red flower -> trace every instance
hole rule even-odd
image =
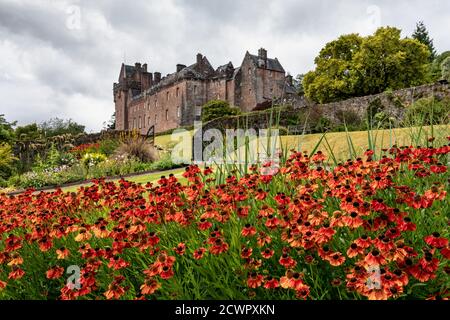
[[[56,279],[61,277],[64,273],[64,268],[57,266],[55,266],[47,271],[46,274],[47,279]]]
[[[221,239],[219,238],[215,240],[214,245],[211,246],[210,251],[213,254],[217,255],[222,253],[228,250],[228,244]]]
[[[244,247],[241,251],[241,258],[245,259],[249,258],[252,254],[253,250],[250,248]]]
[[[194,259],[199,260],[203,257],[204,253],[206,250],[206,249],[202,247],[203,248],[200,248],[194,251],[193,255]]]
[[[379,251],[375,249],[368,253],[364,259],[364,266],[367,268],[378,265],[384,265],[386,262],[385,258],[383,256]]]
[[[145,281],[145,283],[140,287],[142,295],[150,295],[152,294],[161,287],[161,284],[154,279],[149,279]]]
[[[115,280],[108,286],[108,290],[104,293],[105,296],[108,300],[113,299],[119,299],[125,292],[125,288],[124,288],[118,284],[121,282]]]
[[[25,272],[20,268],[16,266],[13,266],[11,271],[8,276],[8,279],[12,279],[16,280],[22,278],[25,274]]]
[[[251,273],[247,280],[247,284],[249,288],[256,288],[261,286],[263,282],[264,277],[263,276],[259,274],[259,275],[254,272],[252,273]]]
[[[350,247],[347,251],[347,256],[350,258],[356,257],[356,256],[364,254],[364,248],[360,247],[354,242],[355,243],[352,243]]]
[[[439,249],[448,246],[448,239],[439,236],[441,235],[437,232],[434,232],[433,234],[426,237],[425,238],[425,242],[432,247],[438,248]]]
[[[66,259],[69,255],[70,253],[68,249],[63,247],[60,247],[62,248],[56,250],[57,258],[58,259]]]
[[[186,245],[183,243],[179,243],[175,249],[174,247],[175,252],[180,255],[184,255],[186,249]]]
[[[340,252],[337,252],[330,254],[326,260],[333,266],[339,266],[345,262],[345,258]]]
[[[241,235],[244,237],[248,237],[252,236],[256,234],[256,228],[250,225],[251,224],[246,224],[243,229],[242,228]]]
[[[118,256],[115,256],[109,259],[108,267],[113,269],[115,270],[119,270],[128,267],[130,264],[123,259]]]
[[[269,289],[273,289],[279,287],[279,281],[276,279],[270,276],[266,279],[266,280],[264,284],[264,288]]]
[[[204,218],[201,218],[199,223],[198,224],[199,230],[202,230],[203,231],[208,229],[212,227],[212,223],[208,221]]]
[[[272,257],[274,253],[274,250],[267,248],[265,250],[261,252],[261,255],[264,257],[262,258],[268,259]]]
[[[282,253],[284,254],[280,257],[279,262],[283,267],[288,268],[294,268],[297,264],[297,262],[286,253]]]
[[[166,279],[165,280],[170,278],[173,277],[174,273],[173,269],[167,265],[164,265],[161,270],[160,275],[162,279]]]

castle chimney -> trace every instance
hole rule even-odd
[[[293,79],[292,75],[288,74],[286,77],[286,82],[290,85],[292,86],[293,84]]]
[[[263,61],[267,60],[267,50],[263,49],[265,48],[260,48],[258,51],[258,56],[259,58],[265,60]]]
[[[182,64],[177,64],[176,67],[176,72],[179,72],[187,66]]]
[[[146,72],[147,72],[147,63],[146,63],[142,65],[143,71]]]
[[[141,67],[141,63],[137,62],[135,63],[135,67],[138,71]]]
[[[202,61],[203,56],[202,55],[201,53],[198,53],[196,57],[196,61],[198,65],[200,65]]]
[[[161,73],[159,72],[154,72],[154,83],[155,85],[159,83],[161,79]]]

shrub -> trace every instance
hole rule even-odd
[[[102,153],[108,156],[113,155],[115,151],[118,147],[120,145],[120,141],[116,139],[107,138],[102,140],[98,143],[98,152]]]
[[[321,116],[318,120],[314,128],[314,132],[324,132],[331,128],[332,125],[331,120],[324,116]]]
[[[221,100],[211,100],[202,107],[202,121],[205,122],[218,118],[225,116],[235,115],[239,114],[239,109],[230,107],[229,103],[225,101]]]
[[[82,163],[87,167],[91,167],[100,163],[101,162],[105,161],[107,159],[106,156],[100,153],[87,153],[83,156],[82,161]]]
[[[441,67],[441,78],[445,80],[450,81],[450,56],[449,56],[442,62]]]
[[[121,138],[121,142],[115,153],[115,157],[128,158],[133,157],[138,159],[143,162],[154,162],[159,158],[157,149],[145,138],[141,136],[137,133],[133,132],[126,135]]]
[[[0,144],[0,179],[5,180],[11,176],[14,170],[13,164],[15,160],[17,160],[14,156],[12,151],[12,147],[8,144],[2,143],[4,144]],[[5,181],[1,182],[4,183]]]
[[[439,100],[433,96],[428,98],[422,98],[413,103],[407,110],[405,114],[404,121],[404,125],[419,125],[442,124],[446,124],[450,122],[450,98],[446,98]]]

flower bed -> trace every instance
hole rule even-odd
[[[370,150],[361,158],[330,167],[324,165],[325,157],[319,152],[311,157],[299,152],[293,152],[282,167],[271,175],[262,175],[257,167],[251,168],[250,173],[240,177],[230,175],[223,183],[216,182],[212,170],[190,166],[183,175],[190,182],[183,186],[172,176],[160,178],[157,185],[148,184],[144,186],[122,180],[116,184],[99,179],[92,187],[83,187],[76,193],[56,192],[33,194],[32,190],[17,196],[0,196],[0,298],[29,299],[143,299],[147,298],[170,299],[387,299],[448,298],[449,260],[448,228],[450,207],[447,194],[449,175],[447,167],[450,145],[437,148],[392,147],[381,160],[373,160]],[[80,270],[79,283],[66,275],[66,270]]]

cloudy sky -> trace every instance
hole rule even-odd
[[[121,62],[133,64],[137,61],[148,64],[150,71],[160,71],[163,75],[174,72],[176,63],[193,64],[197,52],[203,53],[215,67],[231,60],[235,66],[240,65],[246,50],[256,54],[258,47],[266,47],[269,57],[277,57],[287,71],[294,75],[307,72],[314,67],[313,60],[324,44],[342,34],[355,32],[366,35],[383,25],[396,26],[403,30],[403,36],[411,35],[417,21],[423,20],[428,27],[438,53],[450,49],[448,23],[450,19],[450,1],[397,1],[357,0],[353,1],[247,0],[132,0],[67,0],[0,0],[0,114],[5,114],[8,121],[18,120],[19,124],[42,121],[52,117],[69,118],[86,125],[88,131],[99,130],[114,111],[112,92],[112,83],[117,80]]]

